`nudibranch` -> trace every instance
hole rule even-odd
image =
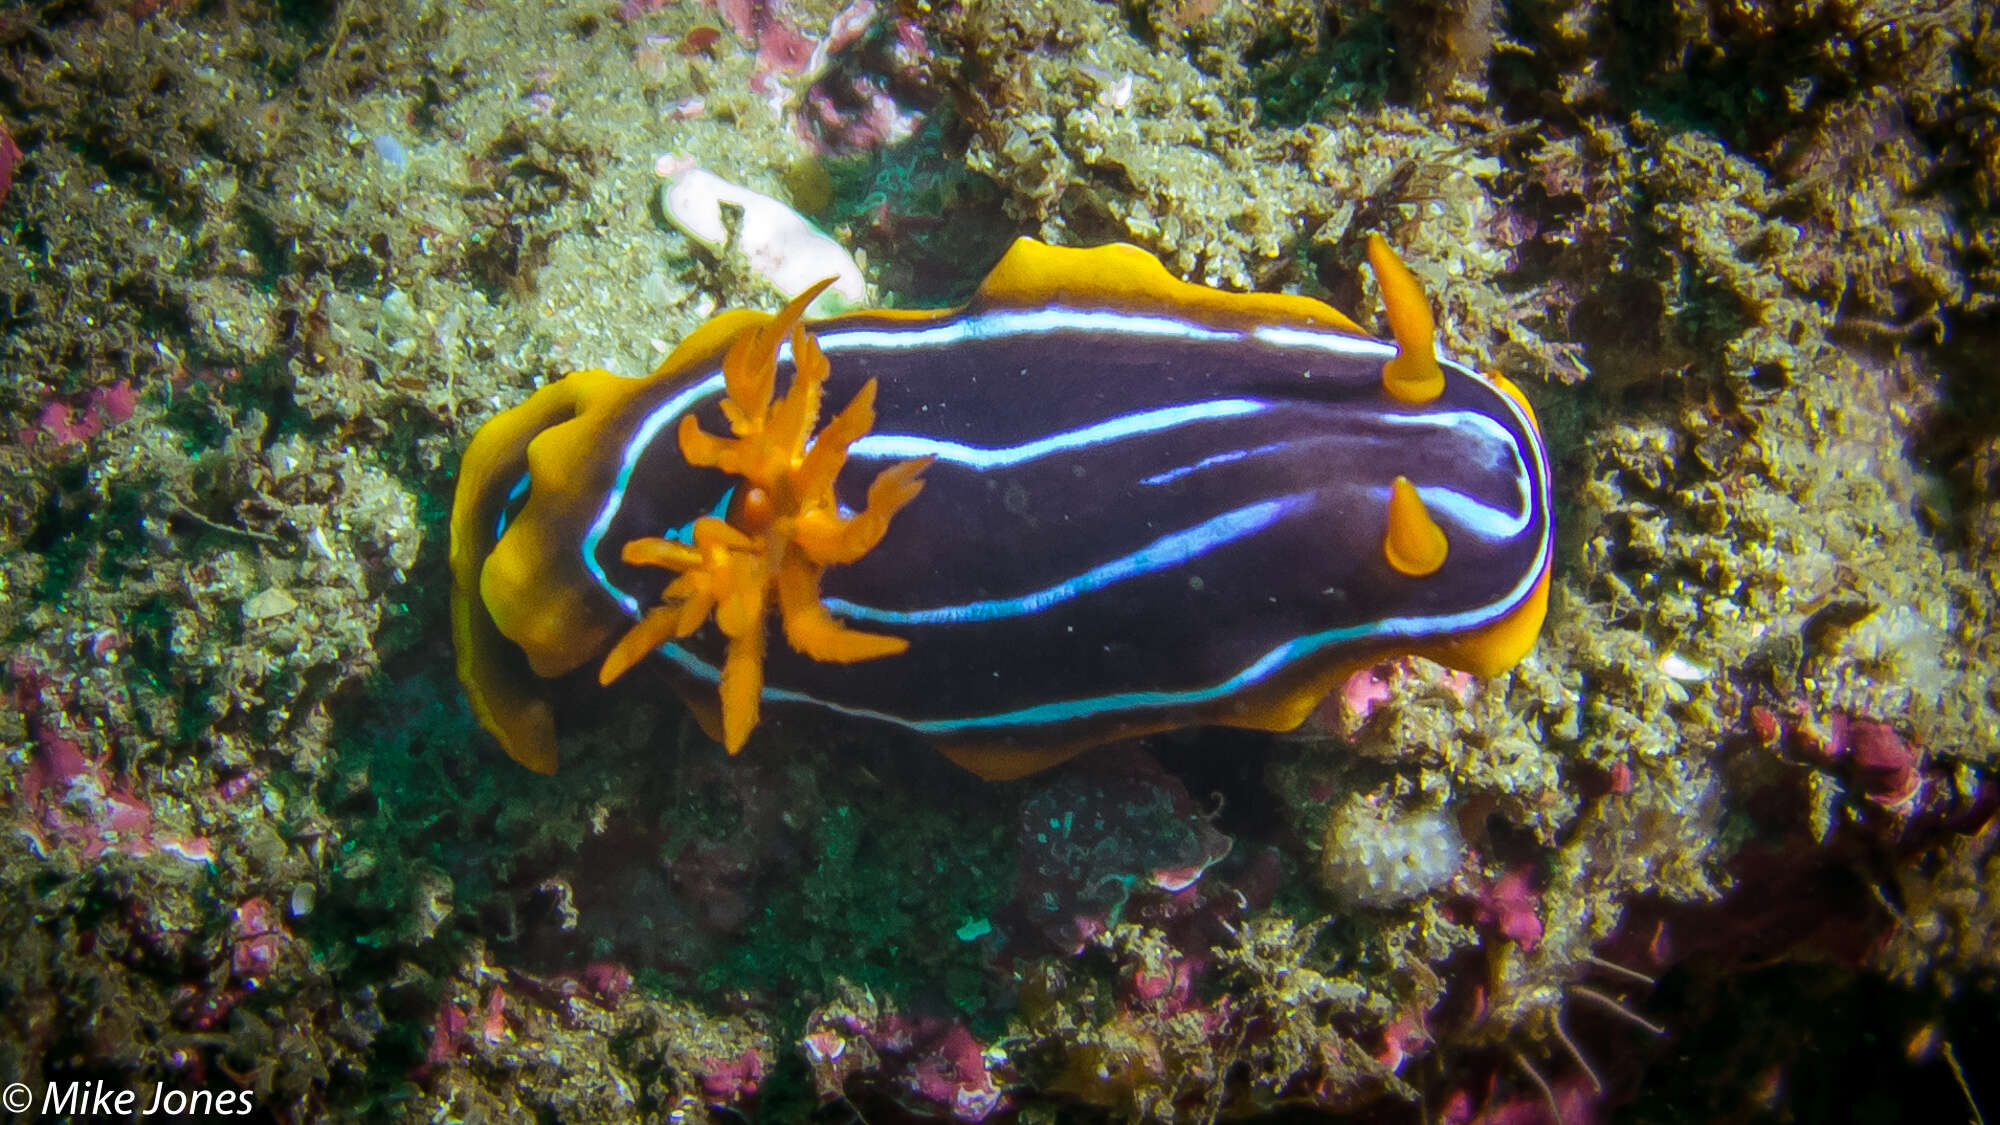
[[[457,668],[479,721],[524,766],[552,771],[557,747],[548,681],[593,666],[600,682],[658,669],[733,753],[762,715],[803,708],[916,733],[984,777],[1018,777],[1106,741],[1202,723],[1289,731],[1351,672],[1391,655],[1418,654],[1479,676],[1500,673],[1530,650],[1545,615],[1553,545],[1549,463],[1533,411],[1513,384],[1438,355],[1431,309],[1415,278],[1379,237],[1368,242],[1394,341],[1376,340],[1336,310],[1308,297],[1221,291],[1175,280],[1153,256],[1126,244],[1072,250],[1018,240],[962,308],[866,311],[800,324],[806,293],[781,313],[725,312],[695,331],[645,379],[584,370],[545,387],[480,428],[463,458],[450,527]],[[847,404],[820,428],[821,401]]]

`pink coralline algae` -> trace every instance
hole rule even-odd
[[[1732,787],[1731,805],[1754,820],[1757,830],[1726,862],[1728,893],[1716,900],[1684,903],[1643,895],[1624,904],[1616,930],[1591,950],[1590,971],[1629,984],[1694,962],[1711,976],[1795,958],[1858,969],[1870,965],[1904,923],[1875,888],[1895,886],[1895,870],[1934,855],[1942,847],[1989,853],[2000,847],[2000,783],[1934,762],[1890,721],[1849,712],[1816,715],[1799,702],[1783,701],[1748,707],[1740,731],[1725,742],[1722,761]],[[1647,1062],[1670,1041],[1654,1027],[1658,1047],[1593,1053],[1588,1069],[1562,1067],[1524,1089],[1513,1073],[1521,1064],[1497,1052],[1476,1051],[1455,1060],[1459,1081],[1437,1104],[1435,1119],[1472,1125],[1596,1122],[1639,1090]],[[1531,863],[1507,866],[1497,878],[1467,886],[1463,874],[1451,907],[1459,920],[1477,925],[1488,945],[1503,939],[1529,951],[1544,938],[1541,895]],[[1406,1033],[1426,1024],[1438,1042],[1449,1045],[1488,1017],[1484,969],[1454,976],[1446,1002],[1415,1018],[1400,1017],[1386,1029],[1376,1060],[1396,1066],[1417,1050]],[[1599,1017],[1621,1006],[1579,979],[1568,994]],[[1593,786],[1600,795],[1630,791],[1630,768],[1617,765]],[[1827,789],[1807,783],[1816,771],[1839,780],[1842,806],[1828,815]],[[1642,1015],[1623,1009],[1616,1022],[1649,1028]],[[1581,1023],[1571,1023],[1582,1043],[1592,1042]],[[1570,1020],[1588,1019],[1572,1002]]]
[[[1746,734],[1736,740],[1739,754],[1748,749],[1831,772],[1851,797],[1852,821],[1823,843],[1827,847],[1868,845],[1899,858],[1915,855],[1945,837],[1976,834],[1990,822],[2000,804],[2000,784],[1978,775],[1959,776],[1947,762],[1928,760],[1922,746],[1880,718],[1837,711],[1818,717],[1797,703],[1773,707],[1755,706],[1749,711]],[[1799,794],[1787,785],[1767,785],[1750,800],[1751,811],[1784,824],[1801,821]]]
[[[1797,704],[1751,707],[1743,731],[1728,747],[1733,766],[1748,779],[1736,804],[1756,819],[1760,832],[1728,861],[1732,892],[1714,903],[1680,904],[1644,899],[1632,905],[1602,954],[1617,963],[1655,974],[1693,956],[1726,964],[1767,959],[1799,951],[1840,965],[1863,966],[1891,935],[1898,921],[1867,888],[1888,878],[1884,869],[1913,860],[1946,841],[1985,836],[1988,849],[1996,844],[1990,828],[2000,810],[2000,787],[1990,779],[1959,779],[1946,765],[1926,764],[1921,748],[1879,718],[1837,712],[1821,719]],[[1815,828],[1814,801],[1800,764],[1835,773],[1850,795],[1850,812]],[[1770,773],[1773,758],[1791,764],[1790,772]],[[1856,871],[1877,872],[1868,879],[1855,879]]]
[[[263,897],[254,897],[240,904],[233,913],[230,949],[231,975],[249,987],[257,987],[274,971],[284,945],[291,940],[291,935],[275,908]]]
[[[922,112],[903,106],[893,90],[917,84],[905,80],[930,53],[921,25],[910,19],[895,17],[881,49],[857,49],[882,14],[876,0],[853,0],[832,16],[823,35],[811,36],[797,26],[798,13],[781,0],[707,0],[738,40],[753,49],[756,58],[750,88],[788,121],[793,133],[821,154],[864,152],[900,142],[913,135],[924,120]],[[619,13],[628,23],[664,6],[663,0],[626,0]],[[703,42],[696,50],[709,50],[714,44]]]
[[[802,32],[791,22],[794,14],[782,0],[706,0],[740,41],[751,46],[756,52],[756,65],[752,80],[752,90],[779,105],[790,95],[789,83],[805,75],[815,76],[825,69],[827,59],[859,38],[875,15],[875,0],[857,0],[835,17],[827,35],[818,41]],[[664,0],[626,0],[619,10],[620,18],[630,23],[666,6]],[[695,49],[705,49],[712,44],[704,43]]]
[[[1374,1054],[1375,1060],[1391,1072],[1396,1072],[1410,1059],[1421,1056],[1432,1041],[1425,1012],[1420,1011],[1408,1011],[1397,1014],[1381,1031],[1381,1046]]]
[[[699,1060],[701,1085],[705,1096],[714,1104],[727,1106],[746,1102],[757,1094],[764,1077],[764,1059],[755,1050],[746,1050],[738,1055],[730,1057],[707,1056]]]
[[[917,1118],[977,1124],[1010,1107],[1004,1088],[1015,1077],[1005,1062],[996,1062],[969,1030],[955,1020],[933,1017],[908,1018],[880,1006],[871,995],[849,994],[812,1013],[800,1046],[822,1101],[844,1100],[860,1106],[884,1101]]]
[[[240,1002],[250,994],[250,989],[241,985],[212,989],[183,984],[175,996],[175,1022],[193,1031],[210,1031],[225,1024],[230,1014]]]
[[[495,986],[489,994],[480,1024],[481,1038],[489,1045],[497,1045],[511,1038],[511,1030],[505,1017],[506,993],[501,987]]]
[[[794,120],[794,131],[823,153],[861,153],[893,145],[913,136],[922,123],[922,115],[903,108],[880,80],[868,74],[843,78],[832,78],[815,85],[805,98],[805,108]]]
[[[1089,765],[1056,778],[1022,804],[1020,832],[1020,869],[1016,901],[1031,927],[1059,952],[1074,954],[1120,921],[1131,905],[1159,904],[1190,891],[1205,871],[1228,854],[1232,842],[1194,805],[1183,784],[1141,751],[1100,752]]]
[[[15,170],[23,155],[4,124],[0,122],[0,203],[4,201],[11,188]]]
[[[508,970],[508,979],[524,996],[553,1009],[567,1021],[576,1022],[575,1004],[586,1002],[607,1009],[614,1008],[631,991],[634,982],[631,971],[621,964],[609,961],[594,961],[578,972],[557,974],[545,977],[517,970]]]
[[[1544,936],[1544,926],[1540,915],[1541,895],[1533,886],[1533,871],[1525,866],[1507,872],[1479,889],[1469,897],[1471,919],[1484,933],[1513,942],[1525,952],[1532,952]]]
[[[774,0],[718,0],[716,7],[740,38],[755,45],[757,66],[751,87],[759,93],[770,95],[781,91],[780,77],[806,74],[819,50],[814,41],[786,23],[781,17],[784,8]]]
[[[130,419],[136,410],[137,393],[130,383],[122,380],[109,386],[89,391],[76,401],[54,398],[44,403],[35,418],[35,423],[16,432],[17,441],[25,445],[44,440],[62,446],[81,444],[110,426]]]
[[[422,1078],[438,1068],[458,1063],[480,1044],[490,1047],[505,1043],[513,1036],[506,1013],[507,997],[501,985],[493,985],[481,1006],[471,1010],[448,1000],[441,1003],[432,1021],[431,1041],[424,1061],[416,1070],[415,1077]]]
[[[633,979],[631,972],[622,965],[612,962],[598,961],[586,965],[579,976],[584,987],[603,1004],[614,1004],[632,989]]]
[[[1477,682],[1474,676],[1410,657],[1398,657],[1355,672],[1315,712],[1315,721],[1326,728],[1349,735],[1357,731],[1391,698],[1398,683],[1411,679],[1432,683],[1449,691],[1463,702],[1469,701]]]
[[[1120,975],[1118,993],[1120,1000],[1130,1007],[1150,1007],[1173,1015],[1190,1008],[1195,979],[1207,965],[1206,957],[1187,957],[1171,953],[1156,964],[1141,960],[1126,966]]]
[[[464,1009],[447,1001],[441,1004],[432,1021],[431,1039],[424,1062],[417,1069],[416,1076],[421,1078],[429,1074],[433,1069],[459,1062],[461,1049],[471,1041],[468,1032],[470,1021]]]
[[[67,694],[46,676],[19,659],[8,668],[15,685],[16,705],[24,716],[32,744],[31,757],[14,800],[25,832],[43,856],[71,850],[83,861],[93,861],[108,852],[140,857],[164,854],[188,862],[209,863],[216,857],[207,838],[159,830],[151,806],[109,767],[110,747],[88,750],[89,743],[101,739],[82,736],[66,721]]]
[[[1835,712],[1820,724],[1795,707],[1782,717],[1768,708],[1754,707],[1750,723],[1760,739],[1769,738],[1803,761],[1835,769],[1850,789],[1883,810],[1905,816],[1917,805],[1923,789],[1923,752],[1890,725],[1874,719]]]
[[[1906,814],[1914,808],[1922,792],[1924,781],[1920,766],[1923,760],[1922,750],[1898,734],[1886,724],[1863,719],[1849,721],[1845,732],[1848,748],[1847,764],[1849,780],[1865,798],[1894,813]]]

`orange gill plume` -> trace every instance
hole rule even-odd
[[[829,283],[823,281],[792,300],[772,321],[737,338],[724,359],[725,398],[721,406],[734,437],[708,435],[691,415],[683,417],[677,434],[682,454],[691,465],[717,468],[743,480],[726,519],[707,516],[694,522],[691,544],[667,538],[639,538],[625,543],[620,556],[630,565],[659,567],[678,573],[659,599],[608,653],[600,669],[599,682],[608,685],[662,643],[691,635],[712,616],[728,643],[720,680],[723,741],[731,755],[739,751],[758,721],[769,610],[774,596],[787,643],[801,654],[823,662],[850,663],[900,654],[909,646],[905,639],[849,629],[832,616],[821,599],[820,585],[825,568],[858,561],[881,541],[894,515],[918,495],[930,458],[907,459],[881,472],[869,487],[865,509],[843,517],[833,487],[852,444],[873,428],[876,383],[872,380],[814,437],[828,365],[813,336],[799,322],[807,305]],[[796,374],[783,397],[774,401],[779,349],[789,335]]]

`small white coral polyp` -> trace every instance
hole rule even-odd
[[[1320,872],[1328,888],[1347,901],[1366,907],[1392,907],[1427,894],[1446,884],[1462,863],[1464,843],[1454,818],[1444,809],[1405,810],[1356,796],[1334,811],[1326,826]]]

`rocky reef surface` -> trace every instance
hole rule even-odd
[[[1551,1121],[1960,1119],[2000,1105],[2000,942],[2000,382],[2000,17],[1974,0],[1585,0],[637,0],[597,2],[54,0],[0,12],[0,747],[0,1083],[247,1093],[270,1119],[638,1121]],[[1005,785],[976,782],[917,745],[877,745],[837,726],[776,725],[733,760],[641,685],[580,705],[551,780],[510,764],[473,724],[451,675],[444,520],[457,456],[478,424],[568,369],[640,373],[716,309],[778,304],[776,255],[838,254],[875,304],[960,300],[1012,237],[1141,244],[1191,281],[1316,295],[1380,327],[1362,239],[1385,233],[1435,298],[1444,345],[1524,387],[1555,453],[1560,533],[1548,629],[1518,669],[1484,682],[1403,660],[1358,673],[1296,737],[1182,731]],[[710,239],[672,191],[699,168],[725,235]]]

